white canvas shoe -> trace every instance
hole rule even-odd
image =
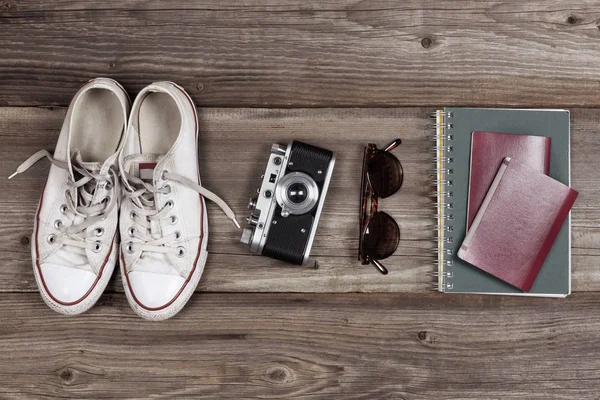
[[[55,311],[70,315],[82,313],[94,305],[104,290],[111,276],[117,259],[118,245],[117,241],[118,203],[121,195],[119,178],[116,170],[118,154],[122,145],[130,103],[127,94],[117,82],[106,78],[98,78],[87,83],[76,93],[70,105],[53,155],[43,149],[36,153],[23,163],[11,177],[26,170],[45,156],[52,163],[48,178],[43,190],[36,215],[31,243],[33,268],[37,285],[44,301]]]
[[[208,224],[204,197],[214,200],[235,223],[235,215],[221,199],[201,186],[198,162],[198,120],[195,106],[185,91],[174,83],[158,82],[145,87],[138,95],[133,104],[126,135],[125,143],[119,162],[123,183],[124,198],[121,207],[120,222],[121,242],[121,274],[127,298],[134,311],[143,318],[151,320],[163,320],[171,317],[180,311],[190,298],[198,284],[203,271],[207,255]]]

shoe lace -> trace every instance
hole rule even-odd
[[[164,219],[172,218],[169,214],[171,209],[174,205],[172,201],[168,201],[159,209],[155,200],[155,194],[169,194],[172,190],[169,181],[181,184],[217,204],[233,222],[237,228],[241,229],[232,210],[222,199],[212,192],[200,185],[180,175],[166,171],[164,171],[160,179],[168,182],[160,187],[156,186],[128,173],[122,173],[133,190],[129,190],[126,186],[123,194],[135,205],[135,211],[131,212],[131,217],[137,225],[142,227],[142,231],[131,227],[129,234],[142,242],[130,242],[126,248],[128,252],[145,251],[181,255],[185,254],[182,246],[175,246],[180,234],[176,232],[163,236],[157,232],[158,222]]]
[[[99,202],[94,202],[95,189],[98,183],[103,183],[105,188],[113,193],[119,193],[119,180],[115,170],[111,167],[106,174],[90,171],[84,167],[79,151],[74,154],[70,166],[68,162],[55,159],[51,153],[46,150],[40,150],[24,161],[8,179],[12,179],[13,177],[26,171],[37,162],[45,157],[56,167],[70,171],[67,184],[68,188],[65,192],[66,201],[61,207],[61,211],[70,225],[61,220],[55,221],[55,227],[60,234],[49,236],[48,241],[53,244],[58,243],[92,250],[98,252],[101,248],[99,242],[87,240],[90,238],[100,236],[103,232],[102,227],[86,233],[86,229],[100,221],[105,219],[105,215],[114,208],[119,199],[115,196],[107,196]]]

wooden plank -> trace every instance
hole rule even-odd
[[[122,294],[103,295],[98,305],[82,316],[66,317],[53,313],[34,293],[18,294],[0,294],[1,335],[0,348],[0,397],[7,398],[75,397],[80,398],[203,398],[420,399],[459,398],[549,399],[595,398],[600,381],[600,323],[597,317],[598,293],[576,294],[565,300],[428,294],[348,294],[344,295],[306,294],[196,294],[181,313],[170,321],[150,323],[134,316]]]
[[[238,243],[240,234],[215,205],[209,205],[210,226],[208,263],[199,287],[201,291],[310,292],[347,292],[364,291],[407,292],[427,290],[433,240],[431,201],[428,197],[427,172],[430,166],[427,137],[431,134],[426,117],[429,110],[420,108],[389,109],[200,109],[201,121],[200,160],[203,184],[223,197],[237,213],[240,221],[245,216],[247,200],[257,188],[271,143],[295,139],[308,141],[336,151],[338,158],[330,190],[312,253],[319,266],[295,267],[262,257],[250,256],[246,247]],[[383,145],[396,136],[403,138],[403,143],[395,152],[402,161],[406,175],[404,185],[398,194],[381,202],[380,207],[395,217],[401,227],[402,239],[396,255],[385,261],[391,273],[384,277],[369,266],[360,266],[356,259],[358,243],[358,218],[360,174],[363,147],[368,140]],[[573,214],[573,289],[581,291],[600,291],[600,271],[596,268],[600,261],[600,181],[598,177],[600,144],[597,138],[600,110],[576,109],[572,111],[572,186],[580,191]],[[47,175],[47,165],[39,164],[25,174],[4,184],[0,197],[0,219],[5,222],[0,229],[0,291],[22,291],[35,290],[28,242],[40,190]],[[6,177],[28,156],[41,148],[53,148],[65,113],[64,109],[0,108],[0,176]],[[114,291],[123,290],[117,279],[109,288]]]
[[[2,0],[0,10],[0,105],[66,105],[79,85],[96,76],[111,76],[135,93],[152,81],[173,80],[185,86],[199,106],[302,107],[325,106],[416,106],[457,105],[580,106],[600,106],[598,71],[600,60],[599,24],[600,6],[597,2],[494,0],[479,1],[429,0],[391,1],[330,0],[310,3],[296,0],[273,2],[256,1],[138,1],[98,2],[90,0],[66,1]]]

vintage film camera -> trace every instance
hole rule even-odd
[[[244,229],[240,242],[248,244],[252,252],[295,264],[305,264],[308,260],[329,185],[336,157],[332,151],[295,141],[286,146],[273,144],[264,176],[257,197],[250,199],[248,207],[252,212],[247,219],[249,227]]]

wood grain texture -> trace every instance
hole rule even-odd
[[[0,180],[0,399],[32,398],[355,399],[597,399],[600,385],[600,323],[597,318],[600,293],[600,121],[600,104],[600,4],[596,1],[436,0],[211,1],[0,0],[0,178],[8,176],[24,159],[41,148],[54,149],[67,104],[79,86],[97,75],[118,79],[133,96],[150,81],[171,80],[181,84],[201,108],[200,162],[203,184],[223,197],[243,221],[248,197],[257,189],[271,143],[304,140],[337,151],[338,161],[313,250],[314,265],[295,267],[249,254],[232,225],[215,205],[209,205],[209,258],[199,288],[182,312],[169,321],[149,323],[134,315],[125,298],[117,272],[97,305],[84,315],[68,318],[53,312],[40,300],[32,273],[29,244],[35,209],[49,167],[42,162],[12,181]],[[564,300],[426,293],[433,234],[427,175],[429,167],[427,107],[464,106],[585,107],[572,110],[572,186],[580,192],[572,214],[573,295]],[[398,220],[403,235],[397,254],[385,262],[391,273],[385,277],[356,261],[358,242],[358,199],[362,148],[368,140],[382,145],[399,136],[404,142],[395,152],[402,161],[406,175],[403,190],[379,205]],[[405,292],[401,293],[332,293],[328,292]]]
[[[35,0],[0,0],[0,105],[66,105],[79,85],[96,76],[111,76],[135,93],[152,81],[173,80],[185,86],[199,106],[299,107],[330,106],[407,106],[468,105],[571,106],[590,107],[600,105],[598,70],[600,59],[600,4],[594,1],[544,0],[529,1],[379,0],[330,0],[315,2],[292,0],[274,2],[252,1],[122,1],[60,0],[40,2]]]
[[[565,300],[428,294],[229,294],[196,294],[184,310],[172,320],[154,323],[141,320],[131,312],[123,294],[105,294],[98,305],[85,315],[71,318],[57,315],[45,306],[36,293],[0,294],[0,359],[0,397],[10,399],[53,397],[68,398],[195,398],[209,399],[284,398],[337,399],[438,399],[442,398],[563,399],[596,399],[600,378],[600,323],[597,317],[598,293],[576,294]]]
[[[376,109],[200,109],[200,162],[203,185],[225,198],[242,220],[246,212],[247,200],[258,187],[271,143],[299,139],[337,151],[338,160],[312,253],[319,268],[290,266],[264,257],[250,256],[246,247],[238,243],[240,234],[215,205],[209,205],[209,259],[198,290],[223,292],[420,292],[427,290],[429,280],[425,274],[432,270],[430,248],[434,246],[427,171],[431,167],[428,138],[431,134],[426,116],[430,110],[422,108]],[[381,202],[380,207],[397,219],[403,235],[397,253],[385,262],[391,273],[384,277],[369,266],[360,266],[356,259],[358,243],[358,217],[360,174],[363,147],[368,140],[383,145],[395,137],[402,137],[403,143],[395,152],[404,165],[405,183],[399,193]],[[600,291],[600,180],[598,176],[600,147],[598,136],[600,110],[574,109],[572,113],[572,186],[580,192],[572,214],[573,286],[574,291]],[[25,174],[3,184],[0,193],[0,219],[5,222],[0,229],[0,291],[35,291],[28,241],[41,188],[46,178],[48,166],[40,163]],[[1,108],[0,113],[0,176],[7,176],[28,156],[41,148],[53,149],[64,117],[65,109],[19,108]],[[122,291],[118,277],[109,287],[111,291]]]

